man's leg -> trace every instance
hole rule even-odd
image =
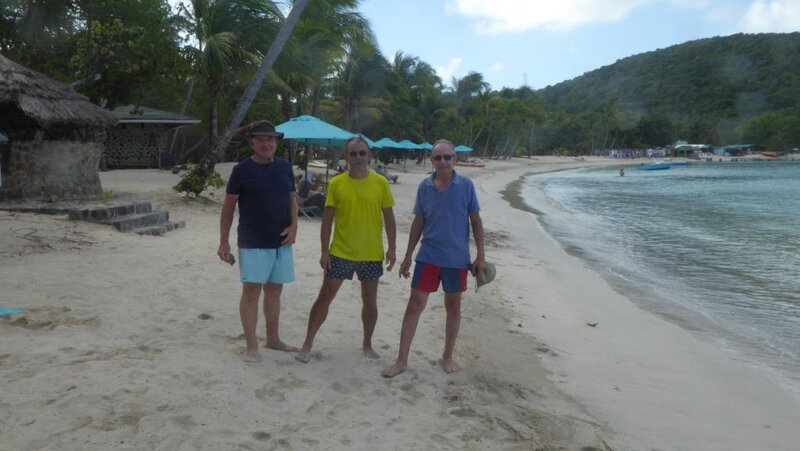
[[[381,373],[383,377],[393,377],[405,371],[407,366],[411,343],[415,334],[419,319],[426,306],[429,295],[429,293],[412,288],[411,293],[404,316],[401,328],[401,335],[398,356],[394,365],[386,369]]]
[[[289,352],[296,352],[298,348],[287,345],[280,340],[279,333],[280,301],[280,297],[283,285],[281,284],[268,283],[263,286],[264,296],[264,304],[263,308],[264,312],[266,327],[266,347],[271,349]]]
[[[363,327],[363,338],[362,347],[365,357],[377,359],[379,356],[372,347],[371,339],[377,322],[378,314],[377,299],[378,283],[378,279],[367,281],[361,281],[362,310],[361,315]]]
[[[310,359],[309,355],[316,334],[327,317],[329,307],[343,282],[343,279],[335,279],[325,276],[317,298],[311,309],[306,338],[301,349],[295,357],[295,359],[303,363],[307,363]]]
[[[258,316],[258,304],[262,285],[253,283],[243,283],[239,309],[244,334],[246,342],[245,362],[257,362],[262,360],[258,350],[258,344],[256,336],[256,331]]]
[[[453,373],[459,369],[453,360],[453,353],[460,326],[461,312],[461,292],[457,293],[445,293],[446,323],[446,331],[444,351],[441,364],[446,373]]]

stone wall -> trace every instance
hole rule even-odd
[[[98,166],[103,147],[102,143],[92,142],[62,141],[20,141],[12,142],[8,167],[3,176],[3,184],[0,190],[0,200],[41,200],[91,198],[101,196],[102,192],[99,175]]]
[[[158,167],[159,154],[167,151],[167,135],[163,126],[157,125],[134,125],[125,125],[120,128],[108,131],[108,136],[105,142],[105,150],[103,156],[103,164],[111,169],[140,167],[149,168]]]

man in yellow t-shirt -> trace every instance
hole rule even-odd
[[[320,291],[310,313],[306,339],[295,358],[304,364],[309,361],[314,338],[327,316],[329,307],[344,280],[352,280],[353,274],[357,275],[362,287],[362,320],[364,331],[362,347],[365,356],[372,358],[379,357],[372,347],[371,341],[378,315],[377,302],[378,279],[383,275],[382,262],[388,263],[387,271],[391,271],[396,259],[395,252],[396,227],[392,208],[394,201],[387,179],[369,169],[369,163],[372,156],[367,142],[358,135],[346,142],[344,156],[348,164],[348,171],[336,176],[330,182],[321,227],[321,253],[320,264],[325,273]],[[385,226],[389,246],[384,254],[381,230]],[[333,243],[329,242],[334,222]]]

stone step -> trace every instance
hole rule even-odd
[[[169,221],[165,224],[138,228],[131,231],[140,235],[155,236],[163,236],[166,232],[174,230],[180,228],[185,228],[185,221]]]
[[[133,214],[112,218],[101,222],[112,225],[122,232],[129,232],[139,228],[150,226],[163,225],[169,221],[169,213],[165,211],[152,211],[150,212]]]
[[[76,220],[82,220],[92,222],[98,222],[107,223],[113,219],[125,216],[151,212],[152,208],[150,202],[139,202],[139,203],[107,205],[99,205],[89,206],[69,211],[69,219]]]

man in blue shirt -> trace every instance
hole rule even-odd
[[[419,184],[414,209],[414,219],[412,223],[405,257],[400,266],[399,276],[409,278],[413,252],[421,237],[421,247],[417,255],[411,286],[411,293],[402,323],[399,352],[395,364],[382,372],[383,377],[393,377],[406,370],[410,348],[420,316],[426,305],[430,293],[437,292],[440,281],[444,292],[444,300],[446,311],[446,331],[444,351],[441,362],[443,370],[449,374],[459,369],[453,360],[453,352],[460,325],[461,295],[466,289],[467,272],[471,269],[473,275],[485,270],[484,235],[477,197],[472,181],[454,172],[455,152],[453,143],[446,140],[439,140],[434,144],[431,159],[435,172]],[[469,231],[471,225],[477,251],[476,260],[470,264],[469,245]]]
[[[254,153],[251,157],[241,161],[234,167],[227,186],[220,219],[220,244],[217,252],[220,259],[233,264],[234,260],[229,243],[229,235],[235,208],[239,205],[238,246],[242,291],[239,309],[246,343],[245,362],[257,362],[261,360],[256,335],[259,299],[262,289],[264,294],[264,311],[266,326],[266,347],[283,351],[297,351],[280,340],[278,327],[280,308],[280,296],[283,285],[294,281],[292,245],[296,238],[298,209],[295,197],[295,189],[292,165],[275,155],[278,140],[283,136],[269,121],[258,121],[248,126],[248,134]]]

